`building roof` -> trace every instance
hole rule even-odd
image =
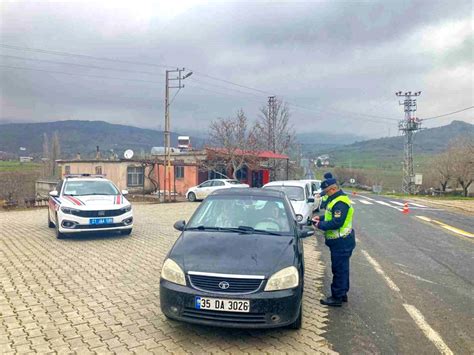
[[[248,151],[239,149],[235,149],[235,154],[240,155],[244,155],[253,156],[258,158],[269,159],[281,159],[285,160],[290,158],[287,155],[276,153],[269,151]],[[225,148],[221,148],[207,147],[206,150],[211,151],[217,153],[225,154],[226,153],[226,149]]]

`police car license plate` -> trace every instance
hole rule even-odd
[[[228,312],[242,312],[246,313],[250,312],[250,301],[246,300],[219,299],[203,297],[195,297],[195,308],[205,310],[212,310]]]
[[[112,224],[113,222],[113,218],[97,218],[93,219],[89,219],[89,224],[91,225],[95,225]]]

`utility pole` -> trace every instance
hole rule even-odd
[[[416,117],[415,113],[417,109],[417,100],[412,98],[421,96],[421,91],[412,93],[411,91],[403,93],[400,91],[395,93],[397,97],[404,97],[403,103],[399,101],[399,105],[404,105],[405,118],[399,122],[399,129],[405,136],[404,151],[403,172],[402,191],[407,194],[415,194],[415,177],[413,163],[413,139],[416,132],[421,129],[421,120]]]
[[[166,70],[165,77],[166,81],[165,86],[165,118],[164,141],[165,148],[164,161],[164,201],[166,201],[166,188],[168,187],[169,202],[171,199],[171,159],[170,118],[170,114],[169,110],[171,102],[170,103],[169,93],[170,89],[178,89],[175,95],[176,96],[180,89],[185,87],[183,83],[182,85],[182,81],[192,75],[191,71],[183,76],[182,75],[186,68],[178,69]],[[171,86],[169,81],[178,81],[177,85]],[[175,77],[170,78],[170,73],[177,73],[179,74]]]
[[[276,104],[275,100],[276,100],[275,96],[269,96],[268,99],[268,110],[270,138],[271,142],[271,146],[273,153],[276,153],[276,109],[275,104]],[[276,161],[274,158],[273,160],[272,179],[270,180],[275,180],[276,178]]]

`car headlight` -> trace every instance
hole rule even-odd
[[[80,212],[79,210],[72,208],[65,207],[61,207],[61,211],[66,214],[76,214]]]
[[[167,259],[164,263],[162,268],[161,275],[162,278],[173,283],[174,283],[185,286],[186,285],[185,276],[183,271],[177,263],[171,259]]]
[[[298,271],[295,266],[290,266],[279,271],[272,275],[266,284],[265,291],[274,291],[288,289],[293,288],[298,286],[299,282],[299,275]]]
[[[125,213],[131,211],[132,207],[133,206],[129,205],[125,207],[120,210],[123,211]]]
[[[303,215],[299,214],[297,214],[296,217],[297,221],[300,222],[303,220]]]

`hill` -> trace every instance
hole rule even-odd
[[[321,149],[315,152],[317,155],[328,154],[338,166],[366,167],[395,168],[398,170],[403,157],[403,149],[405,137],[401,136],[396,136],[362,141],[340,147],[325,149]],[[452,121],[449,125],[422,130],[417,133],[414,138],[414,147],[415,163],[422,164],[427,156],[439,153],[447,148],[451,141],[461,136],[471,136],[474,140],[474,125],[463,121]]]
[[[60,139],[61,150],[63,157],[72,157],[79,151],[83,157],[94,156],[97,144],[102,152],[113,150],[120,155],[127,149],[132,149],[138,153],[142,152],[149,153],[152,146],[163,146],[164,137],[161,131],[146,129],[123,125],[113,124],[101,121],[89,121],[71,120],[39,123],[9,123],[0,125],[0,151],[17,154],[19,153],[19,147],[25,147],[27,155],[40,156],[42,152],[43,133],[48,134],[50,140],[53,131],[58,131]],[[190,137],[193,145],[198,145],[202,143],[202,139]],[[171,133],[172,145],[177,145],[177,133]]]

